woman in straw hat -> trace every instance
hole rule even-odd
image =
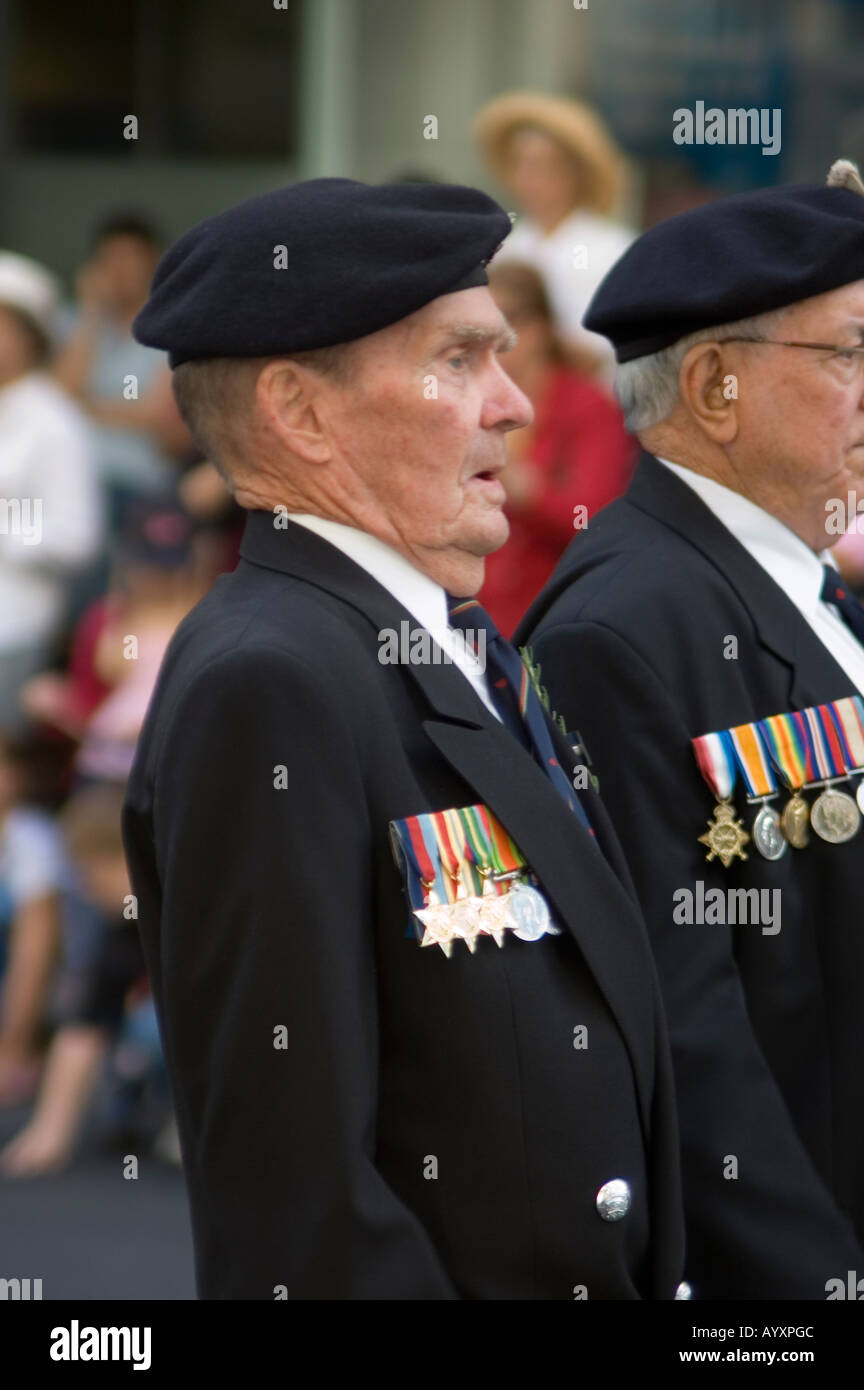
[[[513,259],[534,265],[544,277],[561,332],[589,370],[600,370],[608,379],[613,361],[611,347],[605,339],[582,328],[582,317],[597,286],[613,263],[623,254],[636,234],[608,216],[619,203],[625,184],[627,164],[606,128],[592,109],[577,101],[531,92],[510,92],[495,99],[482,108],[475,119],[475,137],[493,173],[524,211],[495,260]]]

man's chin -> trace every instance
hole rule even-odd
[[[478,528],[472,544],[465,547],[481,559],[501,549],[508,539],[510,534],[510,524],[502,510],[497,517],[486,522],[483,526]]]

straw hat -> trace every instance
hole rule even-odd
[[[578,101],[530,91],[518,91],[505,94],[486,104],[475,117],[474,136],[488,163],[502,183],[507,184],[510,140],[517,131],[527,127],[541,131],[554,139],[578,160],[586,176],[586,194],[580,205],[586,206],[601,214],[610,212],[617,203],[623,190],[626,168],[624,158],[602,120],[586,105]]]

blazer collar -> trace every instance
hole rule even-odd
[[[399,634],[401,622],[408,622],[410,632],[418,627],[417,619],[377,580],[341,550],[307,528],[283,518],[277,527],[272,512],[249,511],[239,554],[249,563],[282,572],[338,598],[350,606],[377,631],[393,629]],[[478,727],[497,723],[464,676],[451,662],[443,660],[439,663],[409,663],[404,668],[422,689],[433,710],[440,716]]]
[[[851,689],[851,682],[788,596],[692,489],[653,456],[645,453],[641,458],[626,501],[674,531],[712,563],[749,612],[762,645],[790,668],[790,702],[799,708],[812,700],[813,672],[821,672],[820,685],[826,680],[840,692]]]
[[[809,631],[799,612],[775,582],[692,489],[651,455],[643,454],[627,496],[629,502],[675,532],[707,558],[719,571],[750,613],[763,645],[789,664],[794,666],[799,656],[799,641],[802,631]]]

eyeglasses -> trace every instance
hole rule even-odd
[[[780,340],[773,340],[760,337],[733,337],[717,341],[732,342],[759,343],[823,351],[838,357],[846,365],[854,365],[860,372],[864,356],[864,344],[853,346],[798,341]]]

